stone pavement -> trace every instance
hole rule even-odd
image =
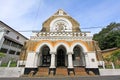
[[[0,80],[120,80],[120,76],[89,76],[91,77],[88,76],[86,77],[62,77],[64,78],[60,77],[53,77],[49,78],[51,77],[47,78],[45,77],[39,78],[29,78],[25,77],[15,78],[0,78]]]

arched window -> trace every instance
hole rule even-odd
[[[49,54],[50,50],[48,46],[44,46],[42,49],[42,66],[50,66],[50,57],[51,59],[50,54],[50,52]]]
[[[74,52],[73,56],[73,60],[75,60],[79,58],[80,56],[80,48],[77,46],[75,46],[73,50]]]
[[[85,64],[85,57],[84,56],[82,47],[78,45],[76,45],[73,49],[73,53],[74,51],[73,56],[73,62],[74,66],[84,66]]]

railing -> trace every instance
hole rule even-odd
[[[69,40],[76,39],[80,40],[78,39],[87,40],[92,40],[92,37],[90,36],[90,32],[41,32],[37,33],[39,32],[34,32],[32,36],[31,35],[30,39],[38,39],[51,40],[66,40],[64,39]]]
[[[19,48],[15,47],[4,44],[3,43],[2,48],[6,49],[10,49],[11,50],[20,52],[22,50]]]
[[[39,36],[37,37],[44,36],[79,36],[77,37],[82,36],[90,36],[90,32],[38,32],[40,33],[35,32],[34,31],[33,36]]]

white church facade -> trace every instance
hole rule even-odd
[[[97,74],[99,73],[98,66],[98,60],[96,54],[95,43],[92,39],[92,37],[90,34],[90,32],[83,32],[80,30],[80,26],[79,23],[65,12],[63,10],[59,9],[58,11],[44,22],[42,26],[42,30],[38,32],[36,31],[34,31],[32,36],[31,36],[30,40],[26,41],[26,42],[21,55],[20,57],[20,61],[21,61],[20,65],[25,65],[25,69],[24,73],[27,74],[32,70],[33,70],[36,72],[37,72],[39,67],[45,67],[49,69],[48,73],[50,74],[52,70],[53,71],[55,76],[56,72],[56,69],[60,67],[65,67],[67,70],[69,75],[70,70],[71,72],[72,70],[75,74],[74,68],[77,67],[81,67],[85,69],[87,71],[91,70]]]

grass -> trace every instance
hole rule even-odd
[[[11,62],[10,67],[16,67],[17,65],[17,63],[15,62]],[[2,62],[1,67],[7,67],[8,65],[8,63],[3,63]]]
[[[120,69],[120,65],[115,65],[116,70],[117,69]]]
[[[11,62],[10,67],[16,67],[17,65],[17,63],[15,62]]]
[[[112,65],[105,65],[105,68],[108,69],[113,69]],[[120,65],[118,64],[113,66],[115,66],[115,69],[120,69]],[[101,69],[103,67],[98,67]]]
[[[2,62],[1,67],[7,67],[8,63],[3,63]]]
[[[112,69],[112,65],[106,65],[105,68],[110,69]]]
[[[0,58],[5,57],[7,55],[4,53],[0,52]]]

